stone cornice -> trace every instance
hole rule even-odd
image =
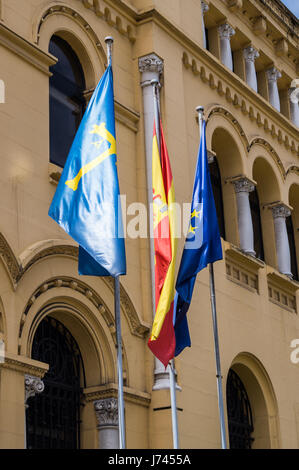
[[[199,77],[201,81],[205,83],[213,89],[229,103],[235,107],[241,109],[242,113],[252,121],[256,123],[258,127],[263,127],[265,131],[294,154],[299,155],[298,134],[298,129],[284,116],[274,108],[260,95],[253,90],[235,74],[223,66],[220,61],[207,51],[197,46],[196,58],[190,58],[187,52],[183,53],[182,61],[186,69],[190,69],[194,75]]]
[[[111,383],[87,388],[83,390],[84,398],[86,402],[92,402],[98,400],[109,398],[117,398],[118,394],[118,388],[117,384]],[[125,400],[131,403],[139,405],[148,408],[150,404],[151,400],[151,394],[144,392],[128,387],[124,387],[124,396]]]
[[[25,374],[39,378],[43,378],[45,374],[49,368],[48,364],[43,363],[24,356],[16,355],[12,353],[5,352],[4,362],[0,364],[0,371],[2,367],[3,368],[13,370]]]
[[[0,23],[0,44],[6,48],[10,50],[42,72],[49,76],[52,74],[49,71],[49,67],[55,64],[57,60],[50,54],[43,51],[38,47],[20,36],[1,22]]]

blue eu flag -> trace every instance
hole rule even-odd
[[[112,67],[109,65],[101,79],[90,101],[74,140],[64,168],[55,194],[49,210],[49,214],[79,245],[79,274],[115,277],[126,273],[126,262],[117,170],[113,82]]]
[[[210,263],[222,259],[222,249],[217,217],[209,171],[208,164],[206,144],[206,124],[204,120],[203,122],[193,192],[189,230],[186,239],[176,283],[176,292],[174,308],[174,325],[176,340],[176,348],[175,353],[176,357],[187,346],[191,346],[191,344],[186,314],[190,305],[197,273],[207,266]]]

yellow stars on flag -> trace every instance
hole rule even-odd
[[[192,219],[195,218],[199,218],[200,211],[197,211],[195,208],[191,214],[191,217],[190,224],[187,236],[190,234],[192,234],[194,235],[198,226],[194,225],[193,227],[192,223]]]

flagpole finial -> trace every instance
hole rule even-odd
[[[107,46],[107,51],[108,65],[112,65],[112,47],[114,40],[115,39],[111,36],[107,36],[106,38],[105,36],[105,42]]]
[[[202,106],[198,106],[196,107],[196,111],[199,115],[199,118],[202,119],[203,119],[204,115],[204,107]]]

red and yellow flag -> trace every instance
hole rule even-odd
[[[156,132],[154,127],[152,158],[153,211],[153,229],[155,253],[155,289],[156,311],[151,334],[148,345],[155,356],[167,367],[169,360],[174,357],[175,347],[175,338],[173,322],[173,306],[175,290],[175,261],[176,253],[174,191],[172,173],[168,154],[165,142],[161,122],[160,124],[160,132],[161,156],[159,152]]]

